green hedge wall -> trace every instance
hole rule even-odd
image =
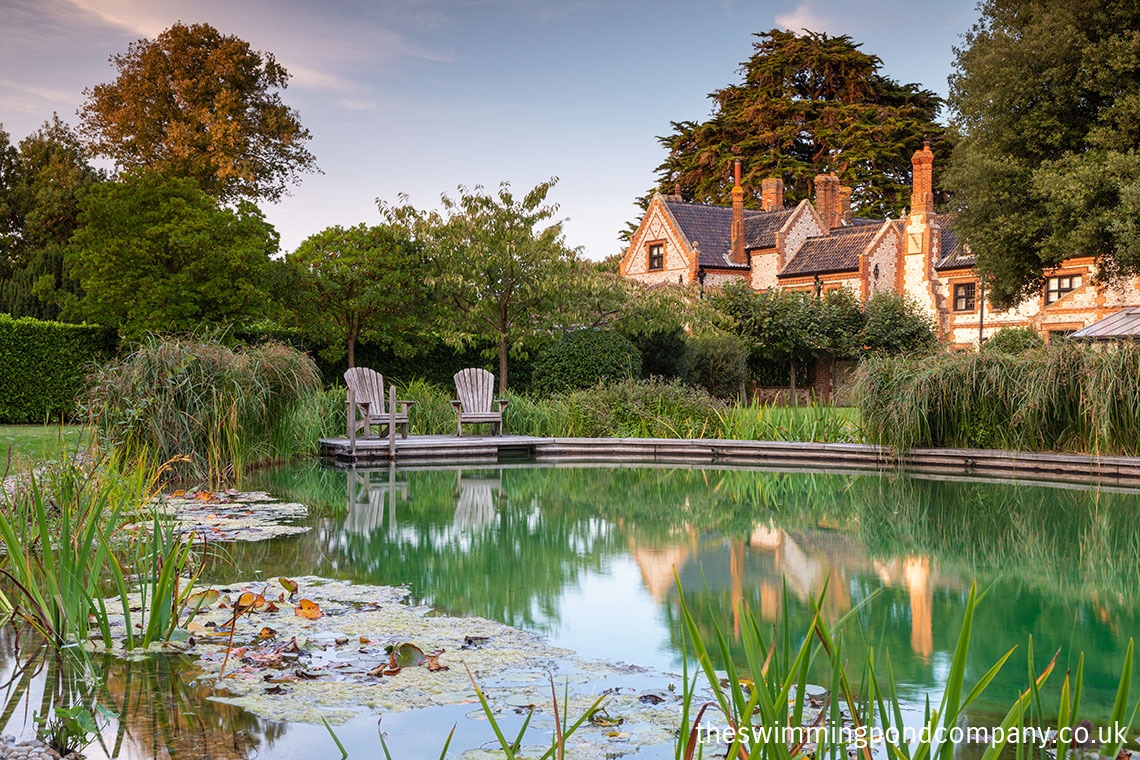
[[[38,423],[72,417],[76,412],[76,401],[92,363],[105,360],[114,353],[117,343],[116,332],[107,328],[42,321],[30,318],[13,319],[10,315],[0,314],[0,423]]]

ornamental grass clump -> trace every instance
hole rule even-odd
[[[855,392],[868,440],[901,451],[917,447],[961,447],[1133,455],[1140,452],[1140,347],[1134,345],[1090,346],[1066,342],[1017,355],[996,351],[954,353],[936,357],[868,357],[858,372]]]
[[[215,334],[171,338],[149,336],[131,354],[96,371],[90,379],[87,410],[105,445],[129,453],[147,451],[154,460],[179,460],[172,473],[177,481],[207,483],[215,488],[240,478],[245,467],[288,457],[315,444],[312,426],[322,427],[324,416],[317,407],[311,414],[298,413],[320,388],[320,375],[313,361],[305,354],[277,342],[231,349]]]

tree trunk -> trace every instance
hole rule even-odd
[[[798,398],[796,386],[796,363],[793,357],[790,361],[790,389],[793,405],[798,406]]]
[[[506,394],[507,386],[507,376],[509,347],[506,335],[500,335],[498,348],[499,354],[499,391],[500,395]]]
[[[346,339],[347,357],[347,365],[349,369],[355,367],[354,360],[355,338],[350,337]]]

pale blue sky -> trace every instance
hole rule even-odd
[[[393,201],[403,192],[419,207],[435,207],[441,192],[455,193],[456,185],[496,187],[504,179],[520,192],[553,175],[561,178],[551,197],[560,204],[568,242],[596,260],[622,249],[616,233],[639,213],[632,200],[652,186],[655,168],[665,156],[654,136],[669,133],[669,122],[708,117],[708,92],[738,80],[737,67],[751,54],[752,34],[778,26],[847,34],[883,60],[887,75],[946,94],[954,46],[977,18],[973,0],[882,0],[804,0],[785,4],[760,0],[609,0],[334,0],[318,3],[295,0],[0,0],[0,122],[18,141],[55,112],[74,125],[84,88],[115,78],[107,58],[141,37],[152,37],[174,22],[207,22],[276,55],[294,77],[283,96],[314,135],[311,148],[325,174],[307,176],[282,203],[263,206],[288,252],[307,236],[330,225],[378,221],[375,197]]]

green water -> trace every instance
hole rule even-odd
[[[1059,650],[1060,673],[1086,653],[1083,715],[1107,720],[1129,637],[1140,629],[1140,495],[1128,492],[989,481],[936,480],[877,473],[792,473],[670,467],[505,467],[470,469],[345,471],[300,465],[262,473],[243,485],[311,505],[310,532],[266,542],[230,545],[207,570],[208,581],[313,574],[376,584],[407,585],[415,599],[449,614],[483,616],[539,633],[590,658],[618,660],[668,671],[678,669],[679,604],[674,569],[695,617],[711,638],[715,624],[725,629],[740,662],[745,658],[734,630],[734,611],[743,603],[769,625],[787,603],[793,632],[808,629],[811,598],[827,588],[823,606],[834,619],[858,607],[843,629],[850,671],[857,680],[863,665],[856,655],[873,646],[879,663],[889,656],[902,697],[912,705],[939,698],[972,582],[989,590],[976,615],[967,682],[972,683],[1013,645],[1020,649],[982,698],[973,717],[984,722],[1008,705],[1026,684],[1025,644],[1032,634],[1038,670]],[[197,757],[195,747],[216,743],[214,756],[323,758],[335,755],[324,728],[275,723],[203,701],[201,690],[180,687],[170,665],[135,665],[114,675],[116,688],[134,687],[144,749],[107,750],[106,757]],[[470,707],[385,717],[393,748],[420,736],[394,757],[437,756],[444,737],[429,733],[459,720],[462,749],[487,741],[486,726],[461,718]],[[376,757],[376,716],[363,716],[337,730],[356,756]],[[1058,674],[1045,695],[1060,687]]]
[[[890,659],[904,697],[918,700],[939,689],[946,674],[971,583],[990,589],[976,616],[970,664],[972,677],[978,677],[1012,646],[1033,641],[1039,669],[1059,650],[1063,668],[1085,651],[1085,708],[1092,717],[1109,713],[1129,636],[1140,629],[1140,497],[1135,493],[986,481],[934,480],[888,474],[782,473],[666,467],[521,468],[351,472],[306,467],[267,473],[255,484],[315,507],[315,529],[304,536],[234,549],[233,560],[243,570],[258,570],[263,577],[307,572],[381,584],[407,584],[415,598],[451,614],[482,616],[541,633],[588,656],[671,669],[678,665],[679,610],[674,567],[700,624],[710,635],[716,622],[733,632],[733,610],[742,602],[773,625],[786,587],[794,632],[808,629],[810,598],[829,586],[824,605],[835,617],[864,602],[845,630],[848,644],[865,643]],[[1026,681],[1027,662],[1019,653],[987,692],[988,705],[1006,706]]]

